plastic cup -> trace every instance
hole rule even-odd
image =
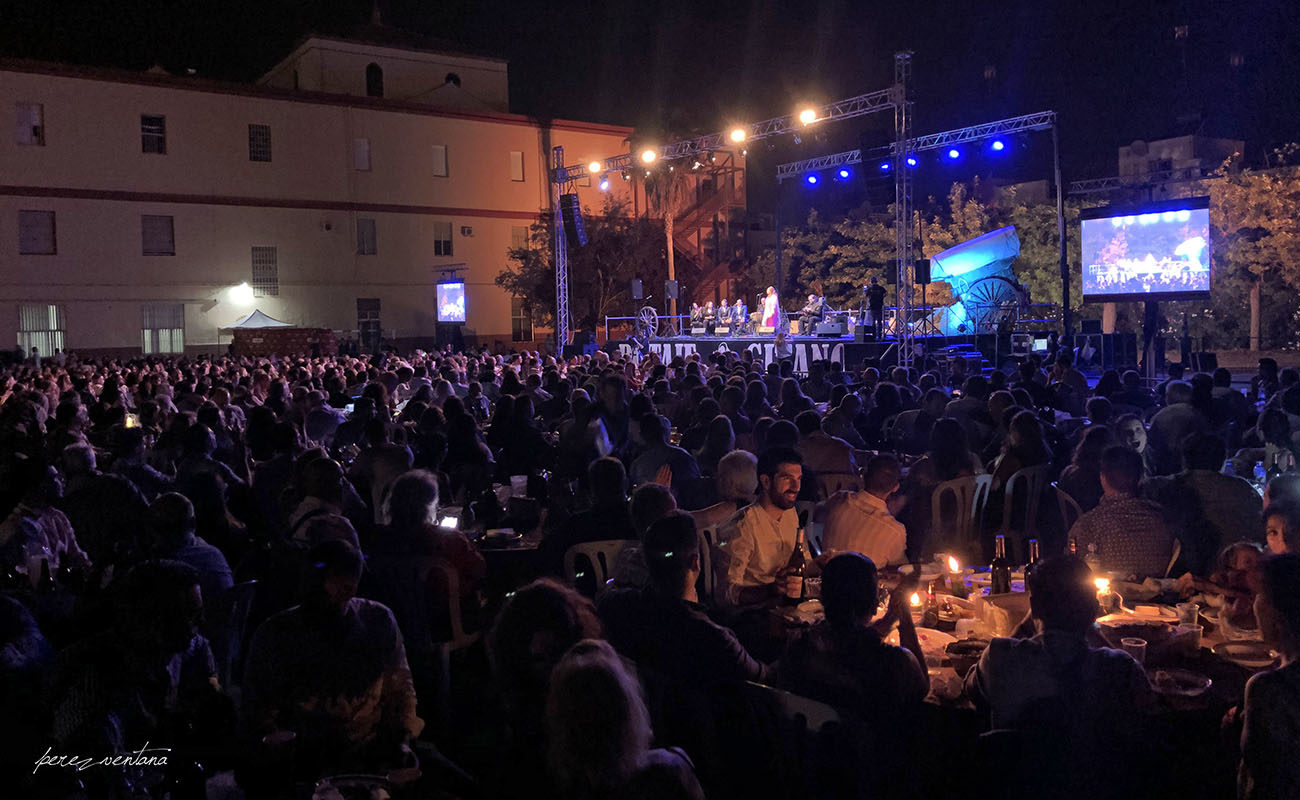
[[[512,475],[510,478],[511,496],[516,497],[524,497],[527,493],[528,475]]]
[[[1121,645],[1123,650],[1131,655],[1140,664],[1144,664],[1148,644],[1145,639],[1134,637],[1126,637],[1121,639]]]
[[[1200,607],[1198,603],[1185,602],[1176,604],[1176,609],[1178,620],[1180,625],[1197,625],[1199,617],[1199,611]]]
[[[978,624],[978,620],[971,618],[962,618],[955,621],[955,635],[957,639],[961,639],[970,638],[975,635]]]
[[[1198,624],[1179,624],[1175,629],[1175,636],[1181,639],[1185,639],[1186,648],[1194,652],[1200,649],[1203,632],[1203,626]]]

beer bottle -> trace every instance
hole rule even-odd
[[[806,568],[806,561],[803,550],[804,539],[805,535],[804,528],[799,527],[794,549],[783,571],[785,578],[783,589],[783,605],[796,605],[804,599],[805,593],[805,585],[804,580]]]

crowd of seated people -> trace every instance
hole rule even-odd
[[[1029,469],[1046,473],[1036,526],[1045,557],[1031,578],[1028,637],[995,641],[965,678],[966,698],[989,726],[1074,743],[1080,786],[1097,777],[1084,768],[1129,731],[1121,718],[1152,706],[1151,686],[1131,655],[1100,647],[1091,628],[1099,612],[1083,554],[1132,579],[1174,578],[1181,593],[1220,595],[1233,626],[1258,630],[1281,655],[1281,667],[1255,676],[1240,704],[1240,794],[1252,798],[1296,796],[1300,693],[1292,664],[1300,643],[1300,472],[1300,375],[1265,358],[1244,394],[1224,369],[1148,387],[1135,372],[1107,373],[1092,387],[1067,354],[982,374],[962,361],[894,368],[816,362],[802,379],[789,361],[766,364],[751,350],[663,360],[599,353],[572,358],[476,351],[354,357],[79,359],[14,364],[0,371],[0,653],[0,691],[17,712],[0,763],[29,765],[48,752],[113,755],[158,742],[176,754],[166,769],[73,771],[50,768],[26,775],[15,796],[174,797],[222,774],[249,798],[286,796],[328,774],[372,773],[419,797],[739,797],[761,792],[775,762],[755,748],[776,746],[762,723],[744,724],[746,685],[769,684],[834,707],[898,738],[879,742],[872,772],[884,796],[914,796],[927,777],[907,732],[919,727],[929,679],[909,608],[907,568],[954,544],[933,522],[932,495],[939,484],[986,475],[992,479],[985,519],[1000,521],[1009,483]],[[771,609],[817,578],[826,619],[781,641],[766,635]],[[525,519],[531,507],[530,547],[492,554],[482,529]],[[615,541],[621,546],[600,570],[569,572],[571,548]],[[996,523],[977,525],[966,560],[979,564],[991,552]],[[1071,497],[1083,513],[1066,525],[1050,492]],[[886,571],[902,566],[901,582],[882,606]],[[807,566],[803,579],[786,569],[798,547]]]

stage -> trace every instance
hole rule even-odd
[[[913,339],[916,349],[914,366],[920,368],[931,355],[941,359],[955,358],[959,355],[976,362],[969,365],[976,368],[1007,367],[1028,351],[1023,346],[1042,353],[1048,335],[1043,329],[1032,333],[1018,332],[1022,339],[1022,353],[1014,353],[1011,333],[981,333],[976,336],[918,336]],[[898,342],[889,336],[878,342],[858,342],[851,336],[828,337],[812,336],[788,336],[794,372],[806,375],[809,364],[818,360],[839,363],[847,369],[860,369],[864,361],[875,367],[888,368],[898,364]],[[694,354],[705,356],[723,351],[735,353],[748,349],[764,367],[776,360],[774,352],[776,341],[773,336],[678,336],[652,338],[641,353],[653,353],[666,363],[673,359]],[[631,355],[639,346],[634,341],[611,341],[603,348],[612,354]],[[1105,351],[1106,347],[1097,335],[1096,350]],[[1109,358],[1106,367],[1114,366]]]

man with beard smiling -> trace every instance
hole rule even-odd
[[[782,573],[796,545],[799,523],[795,505],[802,479],[802,461],[798,451],[788,447],[771,447],[758,457],[759,492],[757,501],[738,512],[730,524],[731,530],[724,549],[729,553],[725,599],[732,606],[752,605],[780,596],[785,588],[785,577]],[[805,545],[804,553],[807,563],[812,564],[812,558]]]

